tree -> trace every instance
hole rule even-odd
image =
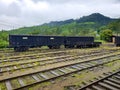
[[[34,35],[38,35],[40,32],[36,30],[37,31],[33,31],[27,34]]]
[[[109,42],[111,41],[111,38],[113,34],[112,35],[112,30],[108,29],[104,30],[103,29],[100,33],[100,35],[101,39]]]
[[[113,22],[108,25],[108,28],[112,30],[118,35],[120,34],[120,19],[118,20]]]
[[[8,32],[6,31],[0,31],[0,48],[3,48],[8,46]]]

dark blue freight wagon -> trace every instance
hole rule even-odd
[[[74,48],[74,47],[78,48],[85,47],[89,47],[93,44],[94,40],[94,37],[84,36],[78,36],[74,37],[72,36],[68,36],[64,39],[66,39],[65,42],[65,47],[68,48]]]
[[[115,36],[114,39],[114,43],[116,46],[120,46],[120,36]]]
[[[96,47],[100,45],[102,43],[96,42],[94,42],[94,37],[84,36],[86,37],[82,37],[76,36],[78,37],[72,36],[45,36],[29,35],[9,35],[9,47],[15,48],[13,49],[16,51],[25,51],[29,49],[30,48],[36,47],[47,46],[51,49],[53,48],[57,49],[60,48],[61,45],[64,45],[66,49],[67,48],[75,48],[90,47]]]
[[[60,48],[60,46],[64,44],[64,37],[60,36],[41,36],[27,35],[9,35],[9,46],[14,48],[15,51],[25,51],[29,49],[27,48],[39,47],[43,46],[47,46],[51,49],[52,48]]]

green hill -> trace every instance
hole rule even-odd
[[[112,19],[108,17],[104,16],[103,15],[98,13],[95,13],[88,16],[85,16],[79,19],[74,20],[72,19],[67,20],[63,21],[53,21],[49,23],[46,23],[42,25],[29,27],[25,27],[9,31],[10,34],[33,34],[48,35],[76,35],[74,36],[83,35],[92,35],[92,36],[96,34],[100,27],[105,26],[109,23],[115,20],[116,19]]]
[[[99,40],[100,38],[100,33],[98,33],[103,31],[101,30],[105,30],[108,29],[112,30],[113,34],[117,34],[118,36],[120,29],[120,19],[114,19],[110,18],[98,13],[93,13],[95,14],[92,14],[88,16],[84,16],[78,19],[72,20],[74,19],[71,19],[63,21],[53,21],[49,23],[47,23],[40,25],[36,26],[26,27],[21,28],[8,31],[0,31],[0,47],[7,47],[8,45],[8,35],[11,34],[29,34],[33,35],[31,34],[46,35],[53,35],[70,36],[94,36],[96,40]]]

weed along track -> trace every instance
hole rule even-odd
[[[120,58],[120,55],[118,54],[112,54],[110,55],[101,57],[93,58],[95,59],[90,59],[86,61],[82,62],[70,63],[66,65],[56,67],[47,69],[40,71],[32,73],[22,75],[14,77],[4,79],[0,81],[1,83],[0,85],[4,85],[2,86],[4,87],[8,90],[13,90],[11,89],[17,90],[19,89],[20,90],[24,88],[28,88],[36,84],[45,82],[50,80],[50,81],[59,77],[69,75],[69,74],[79,72],[83,70],[88,69],[95,67],[97,67],[101,65],[103,65],[107,63],[113,62],[118,60],[119,62]]]

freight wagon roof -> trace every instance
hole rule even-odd
[[[8,35],[11,36],[56,36],[54,35],[31,35],[25,34],[27,35],[24,34],[22,35]]]
[[[62,36],[60,36],[56,35],[58,36],[54,35],[30,35],[26,34],[28,35],[22,34],[24,35],[8,35],[11,36],[53,36],[60,37],[64,37]],[[94,37],[92,36],[64,36],[66,37]]]
[[[65,36],[68,37],[86,37],[93,38],[93,36]]]

